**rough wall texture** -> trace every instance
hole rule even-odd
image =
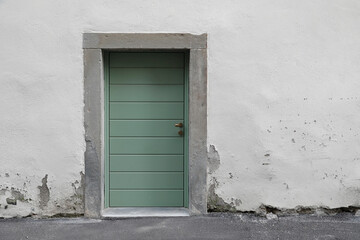
[[[208,139],[210,158],[209,179],[209,198],[228,204],[235,210],[254,211],[265,205],[281,208],[295,208],[299,206],[335,208],[360,205],[360,80],[360,2],[356,0],[318,0],[290,1],[244,0],[240,1],[190,0],[178,1],[156,0],[151,1],[139,0],[95,0],[91,1],[55,0],[0,0],[0,82],[0,216],[52,215],[60,213],[82,213],[82,181],[85,144],[83,121],[83,71],[82,32],[151,32],[208,33]]]
[[[82,30],[80,22],[81,10],[73,1],[18,1],[0,0],[0,70],[0,177],[0,217],[36,215],[52,215],[60,213],[82,213],[81,175],[84,173],[83,158],[85,146],[83,120],[83,86],[81,34]],[[16,201],[16,206],[7,202],[8,198]]]

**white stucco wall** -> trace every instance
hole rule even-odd
[[[213,160],[208,185],[215,187],[215,193],[226,202],[243,211],[256,210],[263,204],[281,208],[293,208],[297,206],[324,207],[334,208],[360,205],[360,13],[360,2],[356,0],[306,0],[301,1],[277,0],[273,1],[261,0],[222,1],[204,0],[169,1],[165,0],[101,0],[50,0],[0,0],[0,165],[0,217],[25,216],[30,214],[51,215],[58,213],[81,213],[81,176],[84,171],[83,78],[82,32],[137,32],[208,33],[208,145],[214,145],[220,156],[220,164]],[[5,198],[17,198],[17,205],[9,205]]]

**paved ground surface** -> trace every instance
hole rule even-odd
[[[262,217],[244,214],[209,214],[205,216],[189,217],[167,218],[143,218],[108,220],[93,220],[81,218],[47,219],[38,220],[29,218],[23,219],[4,219],[0,220],[0,240],[43,239],[63,239],[67,240],[88,239],[99,239],[103,240],[112,239],[258,239],[284,239],[288,240],[297,239],[317,239],[321,240],[334,239],[343,239],[360,240],[360,218],[350,214],[342,214],[332,217],[300,216],[282,217],[270,220]]]

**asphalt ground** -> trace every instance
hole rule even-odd
[[[38,219],[31,218],[15,219],[0,219],[0,240],[55,239],[68,240],[87,239],[85,240],[98,239],[104,240],[123,239],[236,239],[284,239],[288,240],[297,239],[316,239],[320,240],[337,239],[343,239],[360,240],[360,217],[345,213],[334,216],[320,216],[304,215],[279,217],[270,215],[270,219],[249,214],[211,213],[203,216],[163,218],[135,218],[104,220],[100,220],[81,218],[60,218]]]

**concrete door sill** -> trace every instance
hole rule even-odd
[[[145,217],[183,217],[190,216],[189,211],[189,209],[185,208],[160,207],[123,207],[121,208],[108,208],[103,210],[102,212],[102,216],[104,219],[115,218],[124,218]]]

